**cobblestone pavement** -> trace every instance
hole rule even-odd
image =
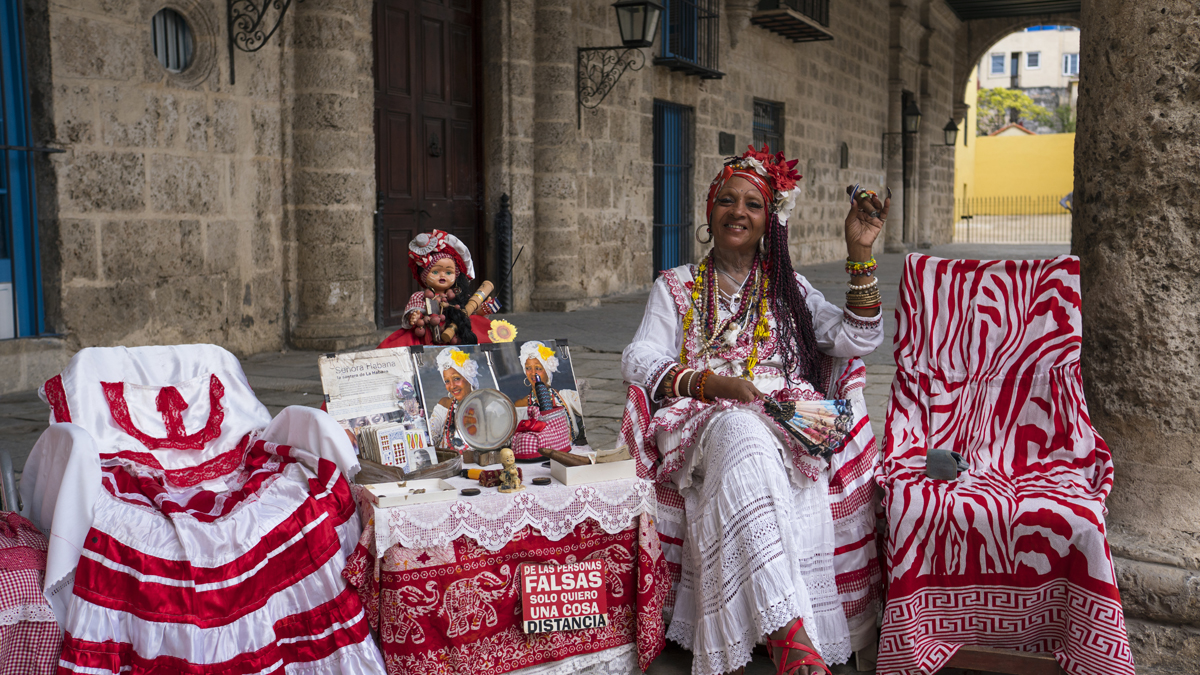
[[[621,350],[629,343],[640,322],[647,294],[639,293],[606,299],[599,307],[568,313],[517,313],[505,317],[517,326],[521,339],[567,339],[577,376],[588,381],[584,409],[588,439],[594,448],[615,447],[626,394],[620,372]],[[242,359],[243,367],[256,394],[274,415],[288,405],[319,406],[323,398],[317,367],[319,352],[289,351],[257,354]],[[891,381],[895,372],[891,346],[895,330],[894,314],[903,258],[899,253],[878,256],[880,284],[883,288],[886,337],[882,347],[867,357],[868,375],[865,395],[875,434],[882,441],[883,423]],[[48,410],[33,390],[0,396],[0,449],[11,453],[15,470],[19,472],[48,419]],[[1018,259],[1048,257],[1069,253],[1068,245],[971,245],[957,244],[933,248],[927,253],[950,258]],[[841,262],[802,267],[799,271],[832,301],[841,305],[846,277]],[[690,654],[671,644],[649,671],[653,675],[676,675],[690,672]],[[747,669],[747,674],[771,672],[770,662],[760,655]],[[834,672],[854,673],[853,668],[843,667]]]

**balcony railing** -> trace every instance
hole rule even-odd
[[[653,63],[667,66],[672,70],[681,71],[699,76],[703,79],[721,79],[724,74],[719,71],[718,55],[719,35],[719,0],[664,0],[665,11],[661,23],[662,29],[661,54]]]
[[[829,29],[829,0],[761,0],[756,13],[752,15],[751,20],[754,24],[777,33],[795,42],[832,40],[833,36]]]

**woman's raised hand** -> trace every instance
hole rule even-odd
[[[710,400],[720,398],[736,400],[744,403],[748,403],[763,397],[763,393],[756,388],[750,381],[739,378],[710,374],[705,382],[705,397]],[[693,391],[698,395],[699,391]]]
[[[845,223],[845,234],[849,260],[866,262],[871,256],[872,245],[880,234],[887,218],[890,207],[890,188],[887,198],[881,202],[878,196],[868,193],[864,199],[861,195],[866,191],[859,189],[852,196],[852,202]],[[848,194],[854,192],[858,186],[847,187]]]

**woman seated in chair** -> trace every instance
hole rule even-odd
[[[683,497],[686,513],[683,571],[667,636],[693,652],[693,674],[737,673],[750,659],[754,644],[766,637],[779,672],[808,674],[828,671],[823,662],[846,662],[851,652],[850,637],[832,569],[834,535],[824,460],[807,454],[766,415],[761,401],[766,395],[779,402],[826,399],[818,366],[821,353],[837,357],[865,356],[881,344],[883,332],[871,247],[883,227],[890,204],[867,192],[852,195],[845,226],[850,282],[845,311],[829,302],[792,268],[786,222],[798,192],[795,164],[765,150],[729,160],[709,187],[706,210],[712,251],[697,265],[685,265],[664,272],[653,286],[641,326],[623,355],[623,377],[645,389],[661,406],[649,424],[644,442],[657,449],[660,467]]]

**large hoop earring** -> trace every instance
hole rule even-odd
[[[527,375],[526,377],[523,378],[523,382],[524,382],[526,386],[530,386],[531,388],[532,384],[528,379]]]
[[[708,232],[708,239],[701,239],[701,229],[697,228],[695,236],[697,241],[701,244],[709,244],[712,240],[711,226],[706,224],[703,229]]]

